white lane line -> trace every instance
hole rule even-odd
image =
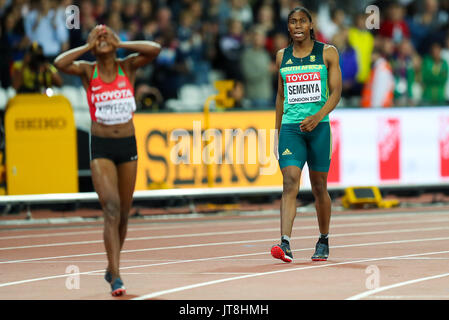
[[[264,252],[240,254],[217,257],[213,257],[165,262],[133,266],[121,267],[120,270],[126,270],[130,269],[151,267],[186,263],[199,262],[214,260],[218,260],[252,256],[259,255],[264,255],[268,254],[265,250]],[[15,281],[14,282],[0,283],[0,288],[3,287],[27,283],[46,280],[68,277],[68,276],[85,275],[93,273],[104,272],[104,268],[99,270],[94,270],[85,272],[65,274],[31,279]],[[414,239],[394,241],[382,242],[363,243],[357,244],[336,246],[332,248],[344,248],[366,246],[376,246],[388,244],[395,244],[417,242],[419,242],[449,240],[449,236],[444,238]],[[416,256],[428,255],[433,254],[448,253],[449,251],[442,251],[440,252],[419,254],[390,257],[387,259],[391,259]],[[338,263],[334,265],[352,263],[359,261],[381,260],[385,258],[370,258],[366,259],[362,259],[353,261]],[[313,250],[315,248],[302,248],[304,249],[291,250],[294,252]]]
[[[415,279],[402,282],[386,286],[381,287],[364,292],[350,297],[344,300],[359,300],[367,297],[374,294],[388,290],[404,286],[421,282],[431,280],[437,279],[449,276],[449,273],[445,273],[437,275],[431,276]]]
[[[72,231],[63,232],[41,233],[36,234],[22,235],[8,236],[0,237],[0,241],[1,240],[26,239],[55,237],[60,236],[71,236],[93,234],[103,234],[103,226],[97,227],[85,226],[78,227],[82,229],[88,228],[94,230]],[[128,228],[128,232],[141,231],[149,231],[154,230],[158,231],[165,230],[171,230],[175,231],[178,230],[191,229],[192,226],[199,227],[209,228],[209,226],[204,223],[198,223],[182,222],[184,223],[173,224],[169,226],[165,224],[161,225],[152,224],[151,226],[143,226],[133,225]],[[245,221],[245,224],[261,224],[265,223],[270,220],[276,221],[280,220],[278,218],[274,219],[269,219],[249,221]],[[231,221],[220,221],[219,224],[220,227],[225,226],[230,226],[235,225],[237,221]],[[25,230],[11,230],[20,232],[19,231],[23,232]],[[216,221],[210,221],[213,222],[218,222]]]
[[[89,263],[93,264],[98,263],[104,266],[105,260],[59,260],[57,261],[38,261],[22,262],[25,264],[60,264],[84,264]],[[132,263],[155,262],[177,262],[184,261],[184,259],[120,259],[121,263]],[[243,261],[252,262],[273,261],[273,257],[265,258],[242,258],[232,257],[232,260],[226,261],[239,264]],[[434,261],[449,260],[449,258],[435,257],[407,257],[395,259],[398,260],[405,260],[428,261]],[[333,255],[331,261],[346,261],[364,259],[369,259],[369,257],[336,257]],[[310,261],[310,258],[304,257],[299,258],[295,257],[295,262],[300,261]],[[293,250],[293,252],[297,252],[302,251],[314,249],[312,248],[303,249],[305,248],[301,249]],[[341,248],[341,246],[333,247],[334,248]]]
[[[199,237],[223,235],[244,234],[250,233],[271,232],[279,231],[279,227],[273,228],[251,229],[226,231],[208,232],[186,234],[168,235],[152,236],[127,238],[125,242],[134,241],[165,239],[169,239],[193,237]],[[102,244],[104,240],[79,241],[31,245],[22,246],[6,247],[0,248],[0,251],[37,248],[64,246],[82,245],[97,244]],[[397,221],[395,222],[384,221],[380,222],[351,223],[339,224],[334,224],[331,229],[350,227],[378,226],[387,225],[393,225],[398,224],[402,225],[409,224],[424,223],[421,221]],[[318,228],[315,225],[311,226],[302,226],[294,227],[293,230],[314,230]],[[432,223],[449,222],[449,219],[437,219],[424,222],[427,223]]]
[[[154,251],[177,249],[193,248],[213,246],[246,244],[251,243],[271,242],[278,241],[280,238],[264,238],[266,239],[233,241],[210,243],[204,243],[185,245],[161,247],[139,249],[127,250],[122,250],[122,253],[130,253]],[[333,234],[331,238],[335,238],[351,236],[360,236],[375,235],[397,233],[422,232],[427,231],[449,230],[449,227],[436,227],[432,228],[401,229],[367,232],[363,232],[339,234]],[[19,263],[33,261],[39,261],[55,259],[79,257],[88,256],[105,255],[105,252],[97,252],[95,253],[79,254],[60,256],[46,257],[26,259],[0,261],[0,264],[4,264]],[[296,240],[315,239],[316,235],[312,236],[291,237],[291,240]],[[440,239],[446,239],[445,237]]]
[[[445,253],[449,252],[449,251],[442,251],[438,252],[431,252],[398,256],[376,258],[357,260],[346,262],[334,263],[312,266],[294,268],[265,272],[222,279],[211,281],[203,282],[185,286],[160,291],[143,295],[132,299],[133,300],[144,300],[153,298],[169,294],[193,289],[201,287],[213,285],[231,281],[239,280],[256,277],[288,272],[319,268],[323,268],[347,264],[369,262],[383,260],[387,260],[396,259],[402,257],[406,257],[424,255],[428,255]]]
[[[407,221],[402,220],[398,221],[370,222],[366,222],[367,225],[373,224],[374,225],[406,223],[421,223],[444,222],[449,221],[449,219],[439,218],[428,219],[430,214],[443,215],[447,215],[447,212],[436,211],[429,213],[396,213],[392,214],[378,213],[374,213],[370,216],[362,215],[356,215],[346,216],[336,215],[332,217],[333,221],[336,222],[340,220],[348,221],[353,220],[362,220],[377,219],[382,216],[385,219],[394,219],[408,217],[417,218],[421,220]],[[5,236],[0,238],[2,240],[44,238],[62,236],[72,236],[88,234],[103,234],[103,227],[82,226],[78,228],[87,228],[95,230],[72,231],[52,233],[42,233],[27,235]],[[215,223],[218,221],[214,220],[213,221],[193,222],[187,222],[180,224],[175,224],[168,226],[164,223],[163,225],[157,225],[145,226],[133,225],[128,228],[128,232],[140,231],[182,229],[191,228],[191,226],[202,226],[207,227],[207,223]],[[276,217],[277,218],[264,219],[260,220],[244,221],[245,224],[261,224],[273,221],[277,222],[280,218]],[[226,221],[219,221],[219,226],[235,225],[235,224],[243,221],[239,220],[228,220]],[[298,217],[302,221],[311,220],[315,221],[317,217],[311,216],[301,216],[300,217],[300,212]],[[6,230],[9,232],[22,232],[25,230]],[[335,223],[335,227],[339,224]]]

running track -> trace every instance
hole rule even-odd
[[[103,247],[101,222],[0,228],[0,300],[28,299],[65,300],[153,299],[172,300],[342,300],[348,299],[383,300],[449,300],[449,211],[440,208],[424,211],[417,210],[406,212],[400,210],[334,214],[332,218],[330,241],[330,259],[326,262],[314,262],[310,260],[318,234],[316,218],[313,213],[301,213],[296,217],[291,244],[295,262],[288,264],[271,258],[270,247],[279,241],[279,217],[276,213],[231,215],[209,215],[199,218],[155,219],[131,219],[126,242],[121,257],[121,272],[128,294],[120,298],[111,298],[109,285],[103,280],[106,258]]]

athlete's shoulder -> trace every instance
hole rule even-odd
[[[283,57],[284,53],[287,48],[287,47],[283,48],[282,48],[277,51],[276,56],[277,57]]]
[[[276,54],[276,63],[280,66],[282,62],[284,55],[285,51],[288,47],[280,49],[279,49]]]
[[[339,55],[338,50],[334,45],[328,44],[324,44],[323,51],[323,55],[326,60],[332,59],[331,60],[336,58],[339,59]]]
[[[336,47],[335,46],[331,44],[323,43],[324,47],[322,48],[325,50],[334,50],[338,51]]]

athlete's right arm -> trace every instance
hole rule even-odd
[[[278,86],[275,105],[276,109],[275,120],[275,130],[276,128],[274,152],[277,159],[278,159],[278,142],[283,113],[284,111],[284,89],[283,80],[280,71],[280,69],[282,62],[284,51],[284,49],[282,49],[277,52],[276,59],[276,68],[278,71]]]
[[[54,62],[54,66],[61,71],[65,73],[81,76],[88,74],[88,70],[92,63],[85,61],[74,61],[81,56],[94,48],[97,38],[100,33],[101,27],[97,25],[97,27],[93,29],[89,35],[87,43],[84,45],[67,51],[57,56]]]
[[[80,76],[84,74],[85,70],[85,65],[89,63],[86,61],[74,61],[79,57],[88,52],[91,49],[88,49],[87,45],[83,45],[85,46],[78,47],[67,51],[57,56],[57,57],[54,61],[54,66],[59,70],[65,73],[76,75]]]

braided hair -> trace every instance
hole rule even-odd
[[[297,7],[290,11],[289,15],[288,13],[287,23],[290,19],[290,18],[294,13],[299,12],[303,12],[307,17],[312,24],[312,17],[310,11],[304,7]],[[314,33],[314,29],[311,29],[310,32],[310,36],[312,40],[316,40],[315,34]],[[289,36],[289,43],[290,45],[293,41],[289,33],[288,38]]]

